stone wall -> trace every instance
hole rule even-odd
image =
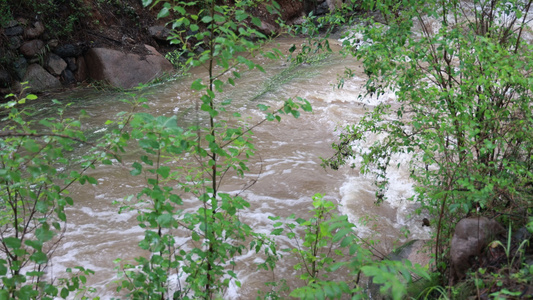
[[[153,46],[169,48],[168,40],[169,30],[161,20],[156,21],[154,16],[143,15],[143,19],[138,25],[126,26],[113,25],[112,21],[121,22],[114,14],[109,20],[101,19],[104,27],[79,29],[76,36],[83,37],[80,42],[67,43],[53,38],[54,33],[47,32],[45,20],[31,17],[24,18],[19,17],[4,23],[0,31],[0,95],[20,91],[22,82],[27,82],[31,92],[42,92],[72,86],[91,79],[122,88],[130,88],[140,83],[145,83],[165,74],[172,72],[172,66]],[[282,19],[288,23],[297,23],[300,18],[314,9],[317,14],[319,6],[325,7],[325,11],[334,9],[341,0],[317,0],[312,2],[296,0],[280,0]],[[264,6],[260,6],[252,12],[263,21],[262,31],[268,34],[278,33],[280,29],[275,20],[278,16],[271,15]],[[145,9],[141,7],[138,12],[139,17]],[[132,33],[130,29],[135,29],[136,34]]]
[[[87,80],[87,68],[84,61],[83,54],[87,47],[82,44],[72,44],[60,45],[58,40],[50,38],[42,21],[31,22],[22,18],[7,22],[1,30],[0,34],[3,38],[0,56],[2,58],[0,72],[0,88],[6,89],[20,82],[28,82],[31,92],[40,92],[58,88],[82,81]]]

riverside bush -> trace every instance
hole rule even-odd
[[[365,173],[374,173],[379,188],[386,188],[388,171],[394,154],[408,154],[411,158],[408,163],[417,193],[413,199],[420,204],[420,210],[432,216],[436,243],[435,254],[438,269],[443,275],[447,267],[446,256],[450,236],[457,221],[466,216],[477,213],[500,217],[503,222],[527,223],[530,212],[533,179],[531,155],[533,149],[531,99],[533,88],[531,77],[533,53],[530,41],[526,39],[532,1],[494,1],[476,0],[471,2],[457,1],[361,1],[365,9],[379,12],[378,16],[365,20],[364,25],[353,30],[362,36],[358,39],[352,37],[353,32],[347,32],[343,45],[354,57],[362,62],[368,79],[366,83],[367,96],[381,96],[390,91],[395,92],[397,104],[382,101],[359,122],[345,127],[338,143],[333,144],[336,154],[323,163],[335,169],[356,157],[362,162],[351,166],[360,168]],[[366,149],[365,140],[371,134],[385,136]]]

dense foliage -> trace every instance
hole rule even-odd
[[[357,157],[362,162],[355,167],[376,175],[378,188],[387,188],[387,169],[396,167],[398,155],[410,155],[409,166],[416,188],[414,200],[420,202],[420,212],[430,216],[435,228],[437,266],[444,276],[450,236],[457,221],[465,216],[481,214],[497,218],[504,223],[522,226],[530,221],[533,172],[531,157],[533,148],[533,116],[531,111],[533,56],[529,34],[530,10],[532,1],[475,0],[471,1],[363,1],[364,8],[380,11],[380,17],[369,19],[348,34],[343,46],[356,58],[362,61],[368,78],[366,85],[367,95],[379,97],[391,91],[396,95],[395,103],[383,101],[360,121],[345,128],[335,146],[337,154],[324,163],[335,169]],[[368,147],[364,141],[378,135],[382,137]]]
[[[3,255],[0,259],[0,276],[2,283],[0,294],[1,299],[34,299],[38,298],[51,299],[58,296],[66,297],[73,292],[79,292],[85,289],[86,276],[93,272],[80,266],[71,278],[56,279],[56,283],[44,278],[49,266],[49,259],[61,241],[67,219],[64,207],[74,204],[68,193],[68,187],[75,182],[96,184],[96,180],[83,174],[87,169],[93,166],[91,156],[79,156],[73,152],[79,144],[86,142],[86,137],[80,129],[80,121],[63,117],[64,108],[59,108],[57,116],[44,117],[37,121],[32,119],[35,111],[28,109],[19,109],[26,101],[37,99],[34,95],[16,98],[12,95],[8,95],[8,101],[0,105],[3,126],[0,136],[0,197],[1,201],[0,224],[0,251]],[[67,272],[72,273],[71,268]]]
[[[80,121],[63,117],[63,107],[57,117],[46,117],[34,122],[33,111],[19,107],[36,96],[10,96],[2,106],[2,132],[0,136],[0,177],[1,221],[0,299],[49,299],[92,291],[83,285],[91,271],[80,267],[66,271],[73,275],[64,279],[46,278],[46,268],[65,227],[65,208],[76,200],[69,197],[68,187],[75,182],[96,184],[96,180],[83,173],[97,161],[109,164],[129,148],[139,149],[139,156],[131,164],[131,176],[143,176],[147,183],[140,193],[125,198],[121,210],[135,210],[145,237],[138,246],[149,253],[133,262],[122,261],[118,291],[132,299],[204,299],[223,298],[229,284],[242,285],[234,269],[236,257],[251,251],[265,258],[258,268],[272,270],[283,256],[295,256],[301,285],[285,292],[282,282],[269,283],[270,290],[258,296],[274,300],[288,296],[304,299],[366,298],[367,292],[361,277],[365,275],[395,299],[403,298],[414,275],[430,279],[425,269],[407,262],[375,261],[368,247],[357,235],[357,229],[346,217],[337,215],[335,205],[317,194],[313,198],[310,218],[295,215],[284,221],[274,216],[272,234],[258,233],[238,215],[250,205],[245,197],[224,193],[222,181],[229,176],[243,177],[248,171],[247,160],[255,154],[252,129],[267,121],[280,121],[283,115],[299,117],[302,111],[311,111],[311,104],[303,98],[288,99],[276,109],[260,104],[256,108],[266,113],[263,121],[249,126],[223,93],[237,85],[243,70],[263,69],[253,59],[256,54],[272,59],[284,59],[279,49],[264,53],[260,46],[269,39],[257,30],[261,22],[250,11],[259,7],[273,14],[280,8],[275,2],[255,1],[142,1],[143,5],[159,8],[159,18],[172,16],[173,42],[181,45],[186,66],[205,66],[206,72],[194,80],[190,88],[197,94],[198,125],[182,126],[175,118],[135,112],[147,100],[133,97],[132,110],[105,124],[114,130],[92,146],[80,128]],[[311,16],[302,26],[284,27],[290,32],[311,35],[306,45],[291,48],[292,64],[306,62],[312,54],[329,49],[328,36],[337,25],[357,25],[346,32],[342,49],[364,63],[368,96],[380,97],[392,91],[396,97],[395,103],[383,101],[360,121],[347,127],[334,147],[338,153],[324,163],[334,169],[356,160],[362,171],[376,175],[378,188],[387,189],[387,169],[396,166],[396,157],[407,154],[417,195],[412,199],[420,204],[419,212],[431,218],[435,236],[435,262],[442,283],[447,281],[449,239],[457,221],[467,215],[489,215],[514,228],[529,223],[533,176],[531,163],[533,118],[531,110],[533,56],[529,38],[531,1],[475,0],[471,2],[406,0],[402,1],[355,1],[322,18]],[[489,285],[501,287],[491,296],[518,295],[509,282],[532,284],[532,267],[516,269],[510,242],[492,244],[504,248],[509,262],[504,274],[489,275],[483,268],[472,276],[477,292]],[[420,297],[436,297],[437,293],[453,297],[457,290],[434,286],[424,290]],[[354,17],[354,9],[378,13],[362,22]],[[281,247],[275,243],[280,236],[291,239],[296,247]],[[95,155],[79,155],[78,144],[90,145]],[[366,141],[377,136],[382,137],[369,146]],[[518,253],[528,245],[520,243]]]

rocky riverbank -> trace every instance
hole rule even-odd
[[[173,73],[173,66],[163,55],[177,49],[180,45],[172,45],[166,40],[170,33],[170,27],[166,24],[173,18],[157,19],[157,7],[151,10],[142,7],[141,1],[135,0],[118,1],[106,0],[78,0],[78,5],[67,5],[63,0],[41,5],[37,0],[22,4],[12,0],[7,0],[7,7],[2,8],[4,15],[0,21],[0,94],[21,91],[21,82],[27,82],[30,91],[36,93],[73,87],[97,81],[102,84],[107,84],[120,88],[130,88],[142,83],[149,82],[163,75]],[[282,20],[289,22],[293,22],[311,10],[318,14],[322,14],[335,7],[335,1],[317,1],[317,6],[311,7],[298,0],[279,1]],[[275,17],[259,7],[250,10],[263,21],[260,30],[268,34],[277,33],[279,28],[275,21]]]

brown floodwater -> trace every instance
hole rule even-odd
[[[297,119],[285,115],[281,122],[267,122],[253,130],[256,154],[249,162],[250,172],[243,180],[231,176],[225,179],[222,190],[234,194],[238,193],[250,202],[251,207],[241,213],[241,218],[259,232],[270,232],[272,223],[268,216],[307,215],[312,208],[312,196],[317,193],[325,194],[325,198],[340,205],[339,210],[357,225],[358,236],[381,241],[375,247],[382,252],[388,252],[396,245],[408,239],[429,237],[429,229],[422,226],[422,217],[413,215],[416,205],[408,200],[413,193],[406,169],[391,169],[389,175],[391,180],[385,203],[375,206],[375,188],[370,177],[360,174],[358,170],[345,167],[337,171],[322,168],[320,158],[332,155],[331,143],[335,142],[338,134],[335,130],[356,122],[378,102],[375,98],[361,97],[365,80],[361,65],[352,58],[335,54],[327,56],[315,63],[305,64],[289,70],[287,63],[257,58],[267,72],[246,71],[236,84],[225,92],[224,97],[232,98],[235,110],[239,111],[249,125],[259,122],[264,114],[257,109],[258,103],[279,107],[285,98],[298,96],[311,101],[313,113],[304,113]],[[89,278],[88,285],[97,288],[97,293],[89,295],[107,299],[121,296],[115,292],[116,266],[113,261],[118,258],[131,262],[137,256],[148,255],[136,246],[143,237],[143,231],[138,225],[135,211],[118,214],[119,206],[112,203],[140,191],[144,182],[142,176],[133,177],[129,173],[131,164],[101,165],[88,173],[99,181],[97,186],[75,185],[71,190],[75,205],[68,209],[68,228],[53,258],[50,274],[59,276],[66,267],[81,266],[94,270],[96,274]],[[191,71],[192,75],[153,86],[142,91],[147,98],[151,113],[155,115],[177,116],[184,125],[202,121],[195,109],[199,97],[188,89],[194,76],[205,76],[205,69],[199,68]],[[221,298],[226,299],[255,299],[258,290],[268,290],[263,286],[266,281],[286,279],[291,289],[303,283],[294,278],[298,273],[292,270],[293,259],[287,257],[280,261],[278,269],[273,272],[257,271],[254,264],[263,258],[251,252],[238,257],[236,271],[242,283],[242,289],[232,284]],[[105,131],[104,121],[115,118],[118,112],[129,109],[117,99],[125,95],[110,92],[76,91],[59,97],[74,99],[73,109],[85,109],[90,117],[84,126],[90,132]],[[276,39],[272,45],[287,53],[292,44],[300,45],[304,40],[292,38]],[[355,76],[346,80],[342,89],[336,88],[339,76],[343,74],[346,67],[353,68]],[[187,236],[176,231],[177,240],[186,244]],[[379,100],[393,103],[395,98],[392,93]],[[330,40],[333,47],[338,49],[340,41]],[[190,209],[196,205],[191,198],[186,204]],[[287,245],[292,241],[279,238],[279,243]],[[397,157],[398,162],[405,162],[408,157]],[[135,158],[136,152],[127,155]],[[252,182],[256,183],[243,191]],[[369,137],[370,142],[377,137]]]

